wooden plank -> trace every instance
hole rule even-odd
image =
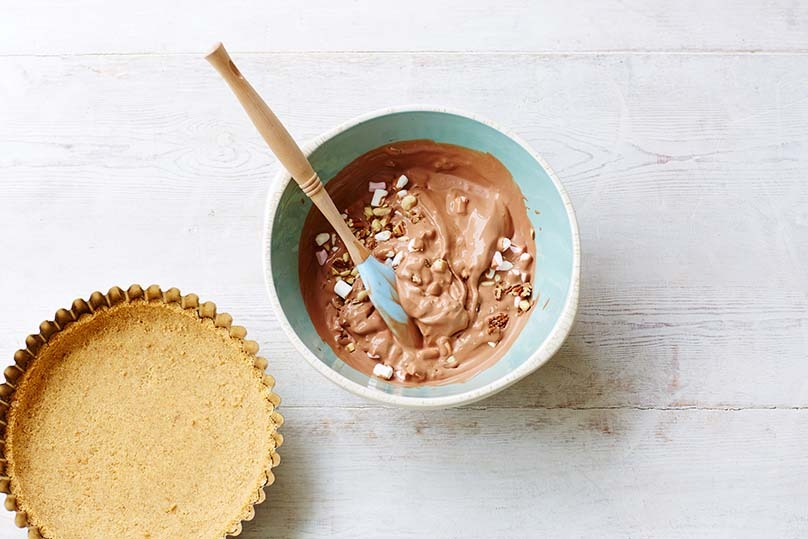
[[[486,115],[524,136],[556,169],[570,191],[581,225],[584,269],[580,317],[569,342],[549,365],[481,407],[806,407],[808,398],[804,372],[808,354],[808,270],[801,260],[808,247],[808,131],[808,56],[618,55],[598,56],[374,54],[274,54],[238,58],[240,65],[300,139],[306,139],[351,116],[388,105],[414,101],[446,104]],[[45,316],[91,290],[132,282],[172,284],[216,301],[263,344],[286,402],[299,406],[367,405],[326,382],[298,357],[277,327],[264,293],[260,253],[264,198],[274,163],[223,83],[200,58],[185,56],[1,58],[0,185],[0,230],[0,249],[4,264],[0,292],[7,306],[0,318],[0,356],[8,358]]]
[[[217,2],[184,0],[172,2],[144,0],[132,5],[93,0],[70,3],[48,0],[7,3],[0,19],[1,54],[173,53],[179,52],[201,54],[217,39],[224,40],[233,51],[400,51],[562,51],[757,51],[791,51],[808,49],[808,4],[786,0],[756,2],[712,1],[654,1],[588,0],[576,3],[557,0],[537,4],[528,0],[485,2],[412,0],[408,2],[384,3],[362,0],[347,3],[315,0],[304,3],[248,0],[228,4],[226,10]]]
[[[244,530],[244,539],[308,537],[480,537],[726,538],[801,537],[808,526],[805,508],[805,449],[808,415],[797,411],[763,411],[553,410],[549,411],[463,410],[424,413],[388,410],[344,409],[316,410],[286,409],[285,442],[275,485],[268,490],[268,500]]]

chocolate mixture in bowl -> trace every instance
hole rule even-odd
[[[449,383],[472,377],[501,357],[521,330],[534,303],[532,284],[535,254],[534,235],[522,194],[508,171],[494,156],[457,146],[421,140],[392,143],[359,156],[326,185],[348,225],[375,256],[395,268],[401,303],[424,337],[419,349],[401,348],[371,304],[344,247],[317,210],[312,209],[306,219],[300,243],[300,279],[304,302],[318,333],[345,362],[366,374],[406,385]]]

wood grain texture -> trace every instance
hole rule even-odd
[[[488,2],[411,0],[407,2],[360,0],[348,2],[321,0],[294,2],[243,0],[222,4],[189,0],[168,1],[144,0],[128,5],[101,0],[82,0],[79,4],[48,0],[6,3],[0,22],[0,54],[187,53],[201,54],[218,39],[224,41],[231,51],[545,51],[552,52],[627,51],[792,51],[808,49],[808,4],[795,0],[772,0],[764,2],[713,1],[617,0],[551,1],[511,0]]]
[[[805,459],[808,437],[808,183],[808,6],[799,2],[634,2],[499,2],[493,10],[482,2],[337,3],[315,0],[306,4],[242,0],[225,10],[207,2],[65,3],[41,0],[5,5],[0,20],[0,289],[0,356],[8,359],[42,320],[77,297],[115,285],[160,283],[213,300],[258,340],[276,378],[286,420],[277,481],[242,537],[413,537],[801,538],[808,530]],[[518,133],[549,161],[569,190],[580,221],[583,255],[581,309],[571,337],[556,357],[530,377],[490,399],[459,410],[424,412],[389,410],[351,396],[315,373],[291,348],[269,307],[261,272],[264,199],[277,165],[227,89],[200,56],[217,38],[227,42],[239,67],[303,141],[354,115],[395,104],[424,101],[480,113]],[[22,539],[10,512],[0,512],[0,539]]]
[[[807,407],[808,383],[804,375],[808,354],[808,268],[799,262],[808,248],[808,131],[807,56],[644,56],[559,58],[520,54],[482,55],[373,54],[347,55],[277,55],[237,59],[246,75],[274,102],[294,135],[304,140],[357,113],[408,101],[441,103],[480,113],[514,129],[546,157],[568,187],[580,221],[584,262],[581,308],[571,339],[553,361],[523,382],[484,403],[485,407]],[[77,296],[116,284],[158,282],[210,297],[251,330],[269,356],[283,396],[295,406],[366,405],[319,378],[295,353],[276,325],[264,292],[260,262],[264,196],[276,165],[226,86],[201,58],[171,57],[6,58],[0,61],[10,95],[0,138],[0,227],[0,251],[8,261],[0,289],[14,315],[0,318],[0,350],[7,358],[42,319]],[[396,81],[380,92],[377,81]],[[307,383],[283,386],[303,375]],[[307,76],[306,89],[293,82]]]
[[[295,408],[287,411],[288,422],[286,452],[266,503],[244,530],[244,539],[316,537],[352,538],[357,537],[534,538],[538,537],[603,538],[799,538],[808,528],[804,489],[805,433],[808,428],[808,414],[791,410],[722,412],[718,411],[558,410],[500,410],[423,412],[337,409],[328,411]]]

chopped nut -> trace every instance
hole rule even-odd
[[[499,285],[497,285],[494,289],[493,294],[496,300],[501,300],[503,293],[503,288]]]
[[[339,274],[344,271],[348,271],[349,273],[352,268],[352,263],[351,265],[350,260],[346,261],[343,256],[334,260],[332,264],[332,269],[336,270],[336,274]]]
[[[392,232],[394,236],[399,237],[403,236],[406,232],[406,228],[404,222],[400,221],[393,227]]]
[[[519,310],[523,312],[524,312],[530,309],[531,305],[529,301],[527,300],[521,300],[518,305]]]
[[[382,226],[381,221],[378,219],[373,219],[371,222],[371,229],[373,232],[377,232],[381,231],[383,227]]]
[[[345,347],[347,351],[351,353],[355,351],[356,348],[354,343],[353,342],[349,342]]]
[[[448,263],[443,259],[437,259],[432,265],[432,269],[437,272],[441,273],[445,272],[448,268]]]
[[[368,293],[367,290],[362,290],[357,293],[356,298],[357,301],[360,302],[366,301],[368,297]]]
[[[414,284],[419,285],[422,283],[422,280],[420,276],[416,274],[414,274],[411,276],[411,280]]]
[[[503,330],[507,326],[509,319],[508,313],[498,313],[488,319],[488,334],[492,334],[499,331]]]
[[[499,267],[503,262],[502,252],[496,251],[493,256],[492,259],[491,263],[491,267],[495,269]]]
[[[469,200],[466,196],[458,196],[450,202],[449,208],[450,212],[460,215],[465,215],[467,212],[467,207]]]
[[[330,237],[330,233],[324,232],[316,235],[315,240],[316,245],[318,246],[322,246],[329,241]]]
[[[497,342],[493,342],[489,341],[487,344],[491,347],[493,348],[496,347]]]
[[[359,275],[358,274],[358,270],[355,266],[350,272],[350,275],[355,276]]]
[[[503,237],[498,240],[497,246],[498,250],[503,252],[509,249],[511,245],[511,241],[509,238]]]
[[[348,253],[346,252],[347,253],[343,253],[342,258],[343,261],[348,262],[350,261],[350,257]]]
[[[445,360],[446,365],[447,365],[451,366],[456,364],[457,362],[457,360],[454,355],[449,355]]]
[[[479,286],[487,287],[494,286],[494,281],[489,280],[483,281],[482,281]]]
[[[402,198],[401,207],[406,211],[411,210],[417,203],[417,198],[413,195],[409,194]]]
[[[391,233],[389,230],[385,230],[375,234],[374,238],[378,241],[386,241],[390,239],[391,237]]]
[[[390,214],[392,210],[388,207],[379,207],[373,209],[373,215],[378,216],[384,216]]]
[[[373,208],[369,206],[365,206],[363,209],[363,214],[366,219],[372,218],[373,214]]]

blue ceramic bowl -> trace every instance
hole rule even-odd
[[[492,154],[508,168],[526,199],[529,217],[536,231],[537,256],[534,286],[540,297],[526,325],[511,348],[498,362],[464,382],[437,386],[401,387],[362,373],[344,363],[317,334],[302,300],[298,275],[298,245],[302,226],[311,204],[285,170],[274,179],[267,206],[264,251],[267,288],[280,323],[302,356],[326,377],[355,394],[390,405],[421,408],[438,408],[462,405],[487,397],[533,372],[556,352],[570,331],[577,308],[579,292],[580,254],[578,230],[572,206],[566,192],[546,162],[517,137],[479,118],[441,108],[410,106],[379,111],[349,121],[313,141],[304,150],[323,181],[327,182],[354,159],[370,150],[395,141],[415,139],[429,139],[463,146]]]

